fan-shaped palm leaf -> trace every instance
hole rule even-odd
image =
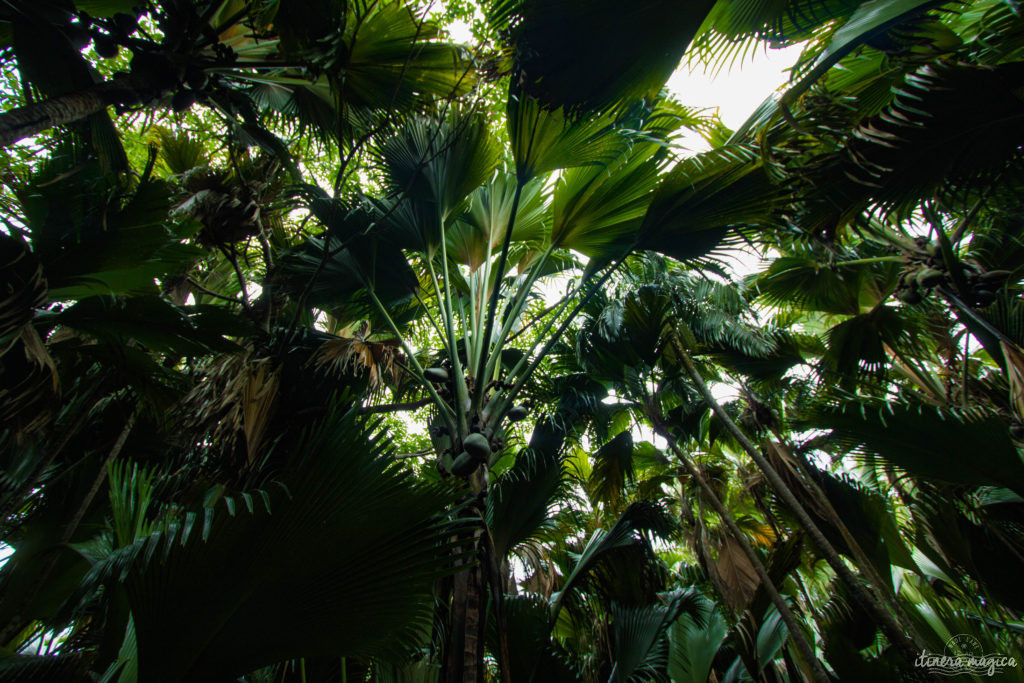
[[[616,683],[632,680],[664,680],[667,670],[669,655],[668,629],[684,614],[701,624],[700,598],[694,587],[671,592],[664,597],[665,603],[646,606],[623,605],[613,602],[611,606],[612,629],[614,640],[612,673],[608,681]]]
[[[958,485],[991,485],[1009,488],[1019,493],[1024,492],[1024,464],[1008,433],[1004,423],[998,418],[978,413],[959,414],[930,408],[899,404],[881,407],[868,404],[852,403],[844,406],[826,406],[812,412],[815,426],[832,430],[835,441],[853,446],[866,457],[874,456],[902,469],[912,476]],[[966,453],[984,453],[985,457],[967,458]]]
[[[499,251],[510,223],[512,205],[514,201],[516,180],[513,174],[498,173],[491,182],[475,190],[470,197],[467,211],[445,231],[448,256],[469,266],[471,272],[475,272],[488,258]],[[521,242],[535,249],[547,242],[550,228],[550,207],[545,203],[542,182],[538,179],[529,182],[522,189],[513,226],[512,242],[517,243]]]
[[[673,524],[664,509],[653,503],[646,501],[632,503],[608,531],[600,530],[595,531],[580,554],[571,571],[563,582],[561,590],[552,598],[552,614],[557,615],[567,595],[571,593],[590,571],[595,568],[603,557],[614,550],[642,543],[640,534],[649,533],[662,537],[667,537]]]
[[[697,610],[693,613],[683,614],[671,627],[669,631],[671,642],[669,660],[669,672],[671,680],[678,683],[706,683],[713,666],[714,660],[728,633],[728,626],[716,605],[705,598],[697,599]]]
[[[400,224],[403,231],[418,236],[417,247],[431,256],[443,238],[442,229],[458,216],[453,212],[460,208],[470,193],[491,177],[498,160],[496,145],[481,117],[453,113],[441,120],[425,117],[415,117],[406,122],[399,131],[381,145],[380,154],[395,203],[417,205],[411,221],[401,221],[407,215],[399,210],[388,219],[393,224]]]
[[[519,544],[528,539],[550,521],[555,503],[566,494],[567,482],[563,472],[563,456],[561,452],[565,436],[564,423],[559,419],[542,418],[537,424],[526,449],[518,454],[512,467],[496,480],[487,499],[486,518],[497,556],[502,559]]]
[[[656,190],[640,229],[637,247],[650,249],[683,261],[699,259],[721,245],[731,230],[771,224],[772,210],[783,198],[780,189],[772,184],[757,163],[754,151],[744,146],[725,146],[686,160],[674,168],[662,181]]]
[[[509,134],[518,182],[521,184],[554,170],[579,166],[604,164],[616,158],[626,147],[623,133],[616,130],[613,119],[606,117],[596,117],[573,119],[561,109],[548,109],[529,96],[512,91],[508,104],[508,117]]]
[[[671,74],[713,2],[706,0],[684,6],[667,0],[641,0],[626,8],[608,0],[584,3],[573,0],[490,0],[484,7],[492,26],[509,33],[515,52],[516,66],[525,91],[547,105],[567,107],[578,110],[602,110],[619,103],[655,95]]]
[[[432,582],[444,568],[446,539],[452,532],[435,518],[445,500],[439,492],[422,487],[384,455],[385,443],[347,416],[331,415],[296,448],[285,495],[273,495],[268,509],[250,495],[223,501],[226,508],[187,514],[181,523],[141,541],[136,551],[145,551],[128,572],[126,586],[136,626],[140,674],[148,680],[211,680],[221,676],[236,675],[282,659],[306,656],[368,655],[383,656],[412,649],[429,627]]]
[[[655,155],[659,147],[650,143],[634,144],[627,154],[605,165],[572,168],[564,172],[557,182],[554,191],[554,220],[551,239],[554,248],[570,248],[592,257],[609,256],[624,252],[629,246],[647,210],[658,175],[659,165]]]

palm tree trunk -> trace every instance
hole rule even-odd
[[[484,666],[483,661],[486,618],[486,576],[488,559],[485,555],[480,528],[473,528],[465,542],[466,555],[472,558],[466,566],[453,577],[453,588],[451,596],[450,616],[446,635],[440,680],[444,683],[482,683],[484,679]],[[462,514],[478,518],[483,518],[479,510],[469,509]]]
[[[13,109],[0,114],[0,147],[4,148],[22,139],[39,133],[55,126],[79,121],[104,109],[108,103],[105,94],[107,84],[101,84],[93,87]]]
[[[860,581],[846,565],[787,485],[778,473],[715,399],[688,352],[676,338],[673,343],[684,367],[700,393],[729,432],[754,461],[783,501],[793,512],[815,545],[822,553],[826,561],[855,597],[873,617],[888,640],[901,651],[909,662],[915,661],[920,650],[906,635],[907,630],[902,627],[893,615]]]
[[[482,683],[483,679],[484,612],[483,567],[477,562],[470,568],[458,573],[454,578],[454,589],[452,595],[452,613],[442,667],[441,680],[445,683]]]
[[[108,106],[131,101],[139,103],[140,96],[144,102],[150,103],[163,97],[170,91],[165,89],[156,90],[151,82],[147,82],[136,76],[122,74],[111,79],[82,89],[0,113],[0,148],[5,148],[20,140],[57,126],[81,121],[92,115],[102,111]]]
[[[487,569],[489,587],[494,610],[494,614],[498,643],[498,650],[496,654],[499,667],[499,676],[502,683],[507,683],[511,680],[510,667],[510,654],[506,627],[504,597],[506,591],[505,582],[489,529],[485,526],[481,547],[482,555],[481,562]],[[482,519],[482,523],[486,525],[486,521]]]
[[[725,524],[754,568],[771,601],[778,611],[802,655],[811,668],[814,680],[820,683],[830,680],[806,638],[800,625],[769,575],[765,566],[717,494],[703,475],[689,460],[668,431],[659,429],[660,434],[665,437],[670,447],[689,474],[700,486],[708,501]],[[658,425],[659,421],[651,416],[653,424]]]
[[[822,511],[826,519],[837,529],[850,550],[861,572],[865,574],[875,592],[889,605],[900,620],[915,643],[920,644],[923,640],[911,621],[905,614],[894,593],[878,572],[875,567],[820,487],[811,476],[811,465],[803,456],[799,456],[787,446],[803,476],[799,484]],[[778,429],[772,429],[780,444],[785,443]]]

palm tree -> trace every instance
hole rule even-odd
[[[481,83],[466,52],[438,40],[438,27],[402,3],[158,3],[133,19],[90,2],[91,13],[5,8],[13,39],[0,58],[15,61],[29,94],[0,120],[12,140],[66,121],[74,137],[38,136],[48,158],[5,180],[0,340],[4,536],[17,550],[0,571],[3,646],[16,650],[69,628],[58,657],[0,660],[0,668],[124,678],[277,678],[617,680],[716,675],[858,677],[908,671],[904,633],[937,650],[953,628],[975,632],[993,652],[1007,645],[1021,599],[1007,570],[1019,562],[1021,376],[1015,249],[1004,246],[1017,213],[1016,16],[996,5],[953,16],[924,2],[891,6],[838,2],[761,7],[647,1],[633,8],[510,0],[484,3],[496,50],[488,54]],[[794,88],[711,152],[680,160],[672,137],[694,114],[657,93],[689,44],[713,61],[727,59],[755,39],[790,42],[814,37]],[[721,249],[747,240],[772,251],[775,262],[744,289],[714,285],[636,254],[652,250],[714,278]],[[107,103],[151,114],[168,101],[183,111],[162,130],[105,114]],[[100,54],[133,53],[129,75],[77,52],[84,39]],[[672,457],[633,442],[629,422],[656,428]],[[757,330],[748,301],[773,306],[777,329]],[[428,433],[407,439],[397,411],[416,410]],[[735,383],[744,399],[724,406],[707,382]],[[384,416],[404,445],[392,449],[368,416]],[[969,469],[957,456],[977,442],[992,455]],[[611,385],[629,407],[604,405]],[[933,237],[918,240],[913,224],[927,223]],[[670,572],[670,553],[694,562]]]
[[[88,7],[92,11],[21,7],[4,9],[0,15],[13,36],[5,57],[14,58],[25,84],[44,98],[36,102],[29,89],[22,105],[0,114],[0,143],[5,146],[55,126],[89,120],[93,128],[90,138],[104,154],[116,146],[114,129],[104,112],[112,105],[119,114],[138,107],[169,106],[180,112],[200,101],[264,145],[284,149],[258,120],[264,111],[299,119],[299,131],[307,130],[336,143],[363,134],[353,131],[382,109],[409,110],[419,98],[468,92],[471,77],[458,47],[438,41],[438,27],[402,2],[356,2],[314,6],[286,0],[271,3],[241,2],[158,3],[127,14],[115,6]],[[91,43],[99,59],[119,61],[119,54],[132,54],[128,70],[102,78],[80,50]]]

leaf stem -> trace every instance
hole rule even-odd
[[[476,375],[478,379],[475,389],[474,405],[478,406],[482,404],[483,391],[486,383],[483,379],[485,371],[486,360],[490,353],[490,338],[494,325],[500,291],[514,227],[524,183],[517,175],[516,185],[511,209],[497,268],[494,273],[494,281],[481,342],[483,349],[477,368]],[[494,349],[493,354],[500,355],[500,349]]]

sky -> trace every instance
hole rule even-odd
[[[757,108],[764,100],[789,81],[787,69],[796,63],[803,45],[781,49],[763,49],[756,51],[754,55],[730,70],[723,69],[715,76],[706,74],[701,66],[691,69],[684,61],[668,80],[667,87],[683,105],[717,111],[723,123],[731,129],[737,129]],[[695,151],[707,150],[707,144],[698,136],[684,137],[683,144]]]
[[[666,85],[683,105],[712,110],[717,109],[720,117],[725,125],[732,129],[738,128],[763,101],[788,81],[789,75],[786,70],[797,62],[802,45],[781,49],[759,49],[731,69],[723,69],[714,77],[704,72],[702,67],[690,68],[684,61],[669,79]],[[447,26],[453,41],[472,45],[474,40],[468,24],[456,20]],[[693,144],[693,151],[706,150],[706,145],[696,136],[687,140]]]

